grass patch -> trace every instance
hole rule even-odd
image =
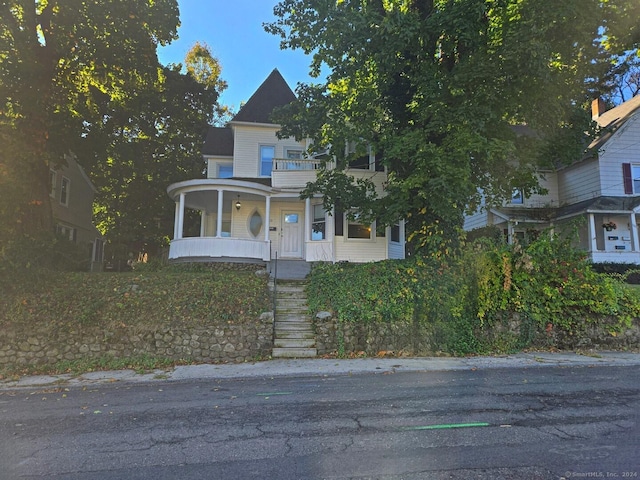
[[[172,359],[145,355],[140,355],[126,358],[118,358],[107,356],[94,359],[86,359],[70,361],[61,361],[51,365],[30,365],[6,369],[2,372],[2,376],[6,378],[36,375],[54,375],[65,374],[78,375],[89,372],[119,370],[133,370],[137,373],[141,374],[156,370],[161,370],[170,368],[179,365],[186,365],[194,363],[191,360],[185,359],[177,361]]]
[[[79,328],[83,326],[102,326],[105,330],[132,325],[155,325],[162,323],[176,325],[203,325],[213,321],[226,321],[230,323],[253,322],[269,305],[267,279],[251,272],[221,271],[197,272],[99,273],[59,273],[55,281],[49,280],[35,287],[29,285],[9,292],[0,306],[0,327],[11,324],[29,326],[45,323],[53,327]]]

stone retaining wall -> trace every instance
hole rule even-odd
[[[384,322],[372,322],[365,324],[357,324],[346,322],[340,322],[328,312],[319,312],[315,318],[316,344],[319,356],[337,352],[346,354],[363,352],[370,357],[381,352],[403,353],[409,355],[427,355],[435,353],[443,347],[437,344],[432,327],[428,325],[417,325],[410,321]],[[589,326],[584,335],[574,336],[553,330],[539,334],[532,344],[532,348],[548,348],[552,347],[568,350],[640,350],[640,319],[635,319],[630,327],[619,333],[613,333],[607,325]],[[486,335],[507,334],[519,337],[521,321],[515,315],[508,323],[507,328],[499,327],[485,333]]]
[[[223,321],[216,324],[194,327],[162,325],[146,330],[133,330],[129,327],[121,327],[107,331],[95,327],[70,330],[43,325],[32,330],[7,327],[3,329],[0,345],[0,367],[20,366],[35,364],[54,364],[61,361],[88,360],[106,357],[123,358],[145,355],[176,360],[187,359],[196,362],[242,362],[270,356],[273,345],[273,312],[262,313],[255,323],[233,324]]]
[[[411,355],[425,355],[433,352],[433,334],[431,326],[417,325],[410,321],[382,322],[372,322],[364,324],[358,324],[346,322],[338,322],[329,312],[319,312],[315,319],[316,345],[319,356],[335,352],[346,353],[356,353],[363,352],[370,356],[376,355],[382,352]]]

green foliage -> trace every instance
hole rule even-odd
[[[311,274],[311,281],[308,287],[308,299],[310,311],[315,312],[326,310],[334,311],[337,315],[338,320],[352,322],[391,321],[400,318],[411,317],[416,293],[413,288],[416,271],[406,263],[389,261],[361,265],[348,263],[329,264],[325,263],[315,264]]]
[[[482,191],[489,204],[500,203],[517,187],[527,194],[540,189],[533,170],[535,160],[573,161],[583,153],[587,102],[597,93],[604,93],[607,76],[621,52],[637,48],[637,21],[640,5],[636,0],[490,1],[353,0],[281,0],[274,8],[276,20],[264,28],[281,38],[281,48],[300,49],[313,56],[310,73],[318,77],[323,69],[328,71],[325,83],[297,86],[298,100],[278,113],[282,136],[311,137],[313,147],[336,159],[338,171],[347,167],[349,156],[345,141],[356,145],[356,153],[370,145],[390,173],[384,196],[373,198],[365,188],[348,191],[349,205],[388,224],[402,217],[410,222],[415,250],[429,253],[455,251],[464,208],[475,209]],[[306,194],[323,193],[325,206],[342,200],[342,192],[321,176],[320,181],[308,186]],[[512,127],[527,125],[530,132],[518,136]]]
[[[21,288],[8,292],[0,306],[0,325],[9,322],[25,325],[43,323],[62,328],[75,329],[87,325],[101,325],[107,330],[114,328],[137,328],[165,323],[195,325],[204,325],[211,320],[224,320],[230,323],[254,322],[269,304],[269,294],[265,278],[246,272],[162,272],[112,274],[58,273],[55,282],[49,281],[32,288]]]
[[[526,246],[512,245],[481,239],[469,245],[460,256],[441,261],[416,257],[402,261],[390,261],[367,264],[320,264],[312,270],[309,292],[309,306],[311,311],[327,310],[333,312],[340,322],[412,321],[433,326],[435,348],[455,354],[500,353],[516,351],[526,347],[553,345],[555,336],[578,337],[591,326],[600,326],[615,335],[630,324],[631,319],[640,317],[640,295],[617,278],[595,272],[583,252],[572,247],[570,235],[560,236],[545,232]]]
[[[63,237],[45,233],[33,236],[25,235],[6,239],[0,243],[0,289],[4,292],[17,291],[21,289],[33,290],[49,282],[55,282],[55,272],[85,271],[89,268],[86,252],[83,248]]]
[[[12,0],[0,2],[0,97],[3,103],[0,109],[0,137],[3,141],[3,148],[0,152],[0,170],[7,170],[16,180],[17,195],[10,197],[11,208],[0,207],[2,225],[8,224],[20,234],[35,235],[52,229],[52,217],[49,200],[49,167],[63,163],[63,155],[72,150],[84,162],[83,144],[94,128],[113,115],[114,105],[122,104],[142,91],[156,90],[163,83],[155,49],[177,37],[178,7],[175,0],[142,1],[108,0],[89,2],[82,0],[49,1],[39,0],[28,2]],[[97,142],[89,146],[98,153],[104,145]]]

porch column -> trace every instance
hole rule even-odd
[[[513,244],[514,242],[514,226],[512,222],[510,221],[509,220],[507,224],[508,226],[508,230],[507,228],[508,234],[508,244]]]
[[[634,212],[630,214],[631,221],[630,223],[631,227],[631,231],[633,246],[633,251],[640,251],[640,241],[638,237],[638,227],[635,212]]]
[[[200,237],[204,237],[206,232],[205,229],[206,215],[206,211],[202,210],[204,211],[201,211],[201,218],[200,233]]]
[[[592,212],[591,214],[590,212],[589,217],[588,231],[589,235],[591,252],[596,252],[597,250],[596,232],[595,221],[595,216]]]
[[[223,191],[221,188],[218,192],[218,206],[217,210],[216,229],[216,238],[220,238],[222,234],[222,229],[223,195]]]
[[[180,210],[180,205],[179,201],[176,201],[175,204],[174,224],[174,228],[173,239],[177,239],[178,237],[178,229]]]
[[[186,193],[180,193],[177,229],[177,234],[175,238],[179,239],[183,238],[184,212],[185,204],[185,199]]]
[[[402,259],[406,257],[406,246],[405,225],[405,220],[401,219],[399,223],[400,229],[400,244],[402,245],[403,251],[403,255]]]
[[[270,229],[270,211],[271,197],[266,195],[265,200],[265,234],[264,241],[267,242],[269,241]]]
[[[310,198],[305,198],[305,225],[304,223],[305,230],[305,242],[311,241],[311,224],[312,220],[311,215],[311,202]]]

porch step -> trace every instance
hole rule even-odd
[[[282,348],[274,347],[272,353],[272,357],[277,358],[313,358],[317,356],[317,348]]]
[[[308,339],[290,338],[287,339],[283,338],[279,338],[274,341],[274,347],[279,348],[295,348],[293,349],[302,348],[311,348],[315,347],[315,338]]]
[[[311,358],[317,355],[315,335],[312,322],[309,316],[305,289],[307,281],[293,280],[282,281],[278,280],[276,286],[274,334],[274,347],[272,351],[272,358]]]

